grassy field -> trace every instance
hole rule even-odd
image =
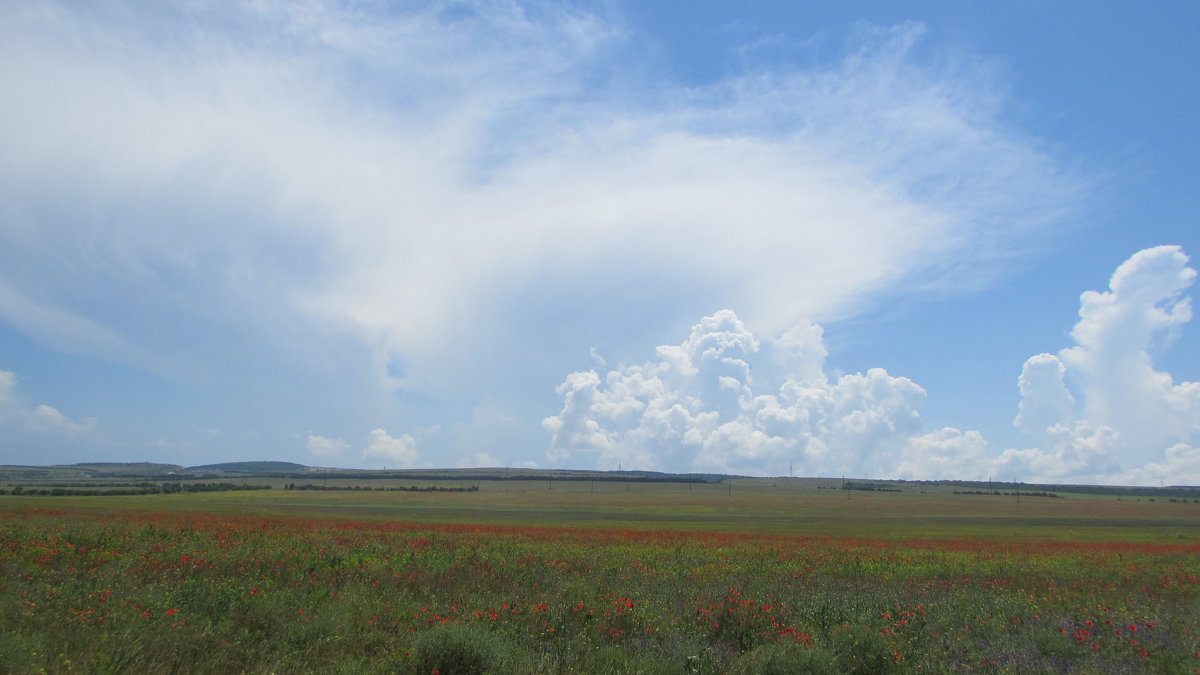
[[[729,484],[562,481],[479,481],[474,492],[395,492],[282,490],[104,497],[0,496],[0,672],[494,672],[511,673],[1020,672],[1200,673],[1200,502],[1073,495],[1060,498],[954,494],[921,486],[899,492],[838,491],[839,480],[739,479]]]
[[[836,490],[841,481],[812,479],[735,479],[734,484],[640,483],[569,481],[476,481],[477,493],[281,490],[288,480],[251,480],[250,483],[273,483],[273,490],[119,497],[25,497],[0,500],[0,508],[39,506],[106,511],[188,511],[430,523],[468,523],[497,525],[728,532],[806,536],[848,536],[889,539],[980,536],[990,539],[1200,543],[1200,502],[1177,500],[1080,495],[1059,498],[953,494],[951,489],[915,489],[897,493]],[[369,481],[370,488],[411,486],[431,487],[448,483],[406,480]],[[344,485],[360,483],[368,488],[368,481],[340,481]]]

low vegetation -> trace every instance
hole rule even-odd
[[[552,491],[543,485],[468,493],[266,492],[159,495],[128,500],[139,510],[112,510],[114,499],[1,498],[0,507],[0,660],[6,672],[135,672],[574,673],[1191,672],[1200,667],[1200,541],[1188,535],[1199,511],[1189,504],[1095,501],[1090,510],[1108,513],[1105,527],[1081,536],[1065,528],[1083,526],[1070,499],[1024,499],[1017,520],[930,535],[938,520],[889,520],[888,537],[865,536],[872,516],[994,508],[999,515],[1017,507],[1012,497],[878,494],[777,496],[761,482],[758,492],[698,494],[681,485],[674,494],[643,485],[609,493]],[[821,505],[845,515],[804,533],[785,534],[761,517],[739,517],[786,503],[822,519]],[[1058,539],[1031,525],[1032,536],[1014,536],[1016,525],[1038,514],[1057,523]],[[531,510],[539,514],[539,525],[480,524],[510,519]],[[1138,536],[1141,526],[1178,530],[1172,538]],[[633,521],[638,530],[611,524],[636,512],[658,518]],[[684,531],[723,519],[728,531]],[[473,513],[475,523],[416,522],[451,518]],[[477,511],[435,510],[449,500]],[[686,521],[704,510],[717,520]],[[237,504],[241,514],[213,512]],[[248,516],[257,504],[271,511]]]
[[[185,483],[175,482],[153,483],[149,482],[131,483],[112,482],[104,483],[48,483],[44,482],[25,485],[20,484],[0,489],[0,495],[27,496],[123,496],[210,492],[242,491],[251,490],[268,490],[272,488],[270,484],[222,483],[211,483],[197,482]]]

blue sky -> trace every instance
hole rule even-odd
[[[1198,50],[1188,32],[1200,19],[1195,3],[892,3],[556,2],[336,3],[14,3],[0,14],[0,454],[0,463],[155,460],[188,465],[263,458],[344,467],[511,466],[1080,482],[1200,484],[1200,377],[1200,354],[1190,303],[1200,242],[1196,220]]]

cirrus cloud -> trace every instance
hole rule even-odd
[[[849,316],[891,291],[969,286],[996,261],[1027,246],[1073,202],[1081,187],[1040,144],[1005,125],[1003,86],[986,67],[933,64],[914,55],[924,31],[919,24],[861,28],[840,57],[813,67],[748,72],[696,87],[653,81],[636,63],[645,36],[605,15],[538,3],[460,3],[455,13],[420,4],[390,9],[321,1],[221,3],[149,8],[139,3],[8,5],[0,11],[0,70],[7,101],[0,113],[0,197],[6,226],[0,232],[0,317],[46,345],[172,375],[206,372],[217,361],[161,321],[216,340],[231,327],[247,339],[237,362],[254,362],[256,355],[304,369],[325,360],[323,332],[349,334],[371,350],[376,378],[414,388],[437,387],[448,370],[478,368],[526,333],[508,321],[530,289],[560,288],[535,310],[548,318],[575,305],[574,295],[589,291],[602,304],[649,303],[652,312],[671,314],[685,295],[735,307],[760,329],[776,335],[803,318],[829,320]],[[80,339],[85,326],[100,327],[101,340]],[[661,294],[630,293],[652,281]]]

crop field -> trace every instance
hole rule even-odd
[[[899,672],[1200,673],[1200,502],[1071,494],[1060,498],[960,494],[915,488],[896,493],[849,493],[830,483],[748,478],[729,484],[480,481],[472,492],[301,491],[283,489],[113,497],[0,496],[0,673],[169,673],[694,673]]]

